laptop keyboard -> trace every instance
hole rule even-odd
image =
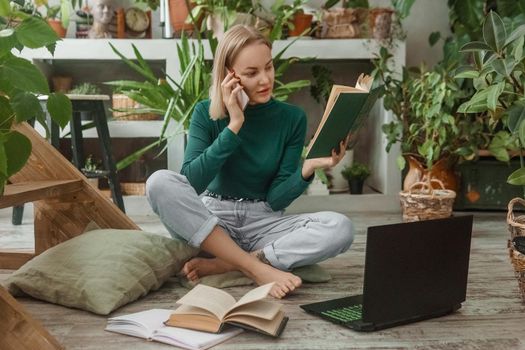
[[[358,305],[354,305],[346,307],[338,308],[325,311],[320,313],[329,318],[339,322],[345,322],[343,323],[360,320],[362,317],[362,305],[360,304]]]

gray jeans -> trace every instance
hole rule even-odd
[[[316,263],[335,256],[348,250],[353,241],[354,229],[352,222],[344,215],[328,211],[304,214],[284,215],[284,211],[273,211],[265,201],[256,202],[224,200],[202,195],[198,195],[185,176],[169,170],[159,170],[150,176],[146,185],[147,198],[154,211],[173,237],[187,241],[192,246],[199,247],[216,225],[221,226],[242,249],[249,252],[262,249],[270,264],[278,269],[285,270]]]

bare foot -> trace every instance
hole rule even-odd
[[[288,272],[282,271],[271,266],[271,265],[255,260],[255,263],[251,271],[245,271],[244,273],[255,281],[258,285],[262,285],[273,282],[275,282],[269,294],[276,298],[282,298],[292,292],[302,284],[301,278]]]
[[[219,259],[215,258],[201,258],[197,257],[193,258],[186,262],[182,269],[183,274],[191,281],[197,281],[201,277],[209,275],[224,273],[230,271],[237,270],[234,266],[227,263]]]

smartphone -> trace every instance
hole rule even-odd
[[[240,93],[237,95],[239,103],[240,106],[242,110],[245,110],[247,105],[248,105],[249,99],[249,98],[244,89],[241,89]],[[239,85],[238,83],[237,86]]]
[[[239,104],[242,110],[246,110],[245,109],[248,104],[249,100],[249,98],[243,88],[237,96]],[[239,85],[240,84],[236,84],[234,88],[237,88]],[[231,71],[234,73],[235,77],[236,75],[235,71]]]

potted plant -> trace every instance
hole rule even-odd
[[[109,171],[101,169],[101,160],[94,160],[93,156],[89,155],[86,159],[84,164],[84,168],[81,169],[84,174],[88,179],[88,182],[98,189],[99,182],[99,178],[109,176]]]
[[[270,41],[278,40],[289,35],[289,31],[295,28],[293,22],[294,16],[298,11],[302,10],[302,7],[310,1],[306,0],[293,0],[292,4],[287,4],[285,0],[277,0],[279,1],[274,1],[270,9],[273,16],[273,20],[272,29],[270,35]]]
[[[359,162],[355,162],[350,166],[346,166],[341,172],[342,175],[348,182],[351,194],[363,194],[363,186],[365,181],[371,174],[370,170],[367,165]]]
[[[60,0],[59,4],[51,5],[49,4],[49,0],[43,0],[39,2],[41,8],[45,9],[43,16],[47,21],[60,38],[64,38],[66,35],[67,29],[69,25],[71,15],[73,8],[76,4],[76,0]],[[79,0],[79,5],[81,5],[81,0]]]
[[[404,186],[405,191],[412,183],[422,180],[424,176],[428,180],[444,174],[441,180],[447,189],[457,190],[458,183],[453,168],[459,158],[471,158],[475,156],[476,146],[479,140],[468,135],[472,128],[470,116],[457,112],[458,105],[465,99],[465,92],[459,88],[458,82],[453,78],[454,65],[438,66],[428,72],[424,67],[408,69],[404,68],[400,79],[389,67],[388,62],[391,56],[386,48],[380,48],[379,59],[374,61],[375,68],[372,74],[382,85],[383,102],[386,109],[393,112],[394,120],[382,126],[382,130],[386,134],[387,142],[386,150],[389,151],[394,144],[400,144],[401,154],[397,160],[398,166],[402,171],[408,162],[414,170],[405,177]]]
[[[508,143],[514,143],[518,147],[521,167],[508,176],[507,182],[512,185],[522,186],[525,198],[525,164],[523,154],[525,147],[525,53],[523,49],[525,38],[525,23],[516,28],[506,27],[504,22],[497,13],[491,11],[487,16],[483,24],[483,40],[471,42],[462,47],[462,52],[471,52],[473,56],[473,65],[462,70],[457,76],[473,79],[476,92],[470,100],[461,105],[460,109],[466,113],[487,112],[492,119],[501,119],[509,131],[502,132]],[[507,220],[512,239],[509,243],[510,255],[518,279],[521,297],[525,302],[525,255],[518,251],[513,245],[517,237],[525,235],[525,216],[514,216],[514,204],[525,205],[525,199],[517,197],[509,201]]]
[[[0,45],[0,74],[3,82],[0,87],[0,119],[2,123],[0,130],[0,156],[3,160],[0,164],[0,193],[3,193],[4,187],[9,177],[19,171],[26,164],[31,152],[31,142],[27,137],[12,129],[17,124],[35,118],[43,125],[47,125],[44,114],[37,95],[48,95],[47,108],[52,119],[63,128],[67,125],[72,113],[71,103],[67,97],[60,93],[50,93],[46,77],[41,72],[32,62],[12,55],[12,50],[16,49],[21,51],[24,47],[35,48],[47,47],[52,54],[54,46],[59,39],[55,32],[51,29],[43,19],[36,15],[28,14],[9,6],[0,6],[0,32],[2,32],[2,45]]]

